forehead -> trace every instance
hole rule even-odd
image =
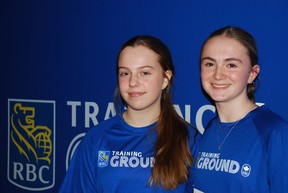
[[[156,65],[160,66],[159,63],[159,58],[158,54],[154,52],[154,51],[147,47],[145,46],[139,45],[137,46],[129,46],[123,49],[119,56],[118,65],[121,66],[141,66],[145,65],[150,66],[156,66]]]
[[[154,51],[147,47],[142,45],[139,45],[135,46],[128,46],[121,51],[120,56],[122,58],[139,58],[152,57],[154,59],[158,59],[158,53],[157,55]]]
[[[201,55],[203,56],[202,57],[206,55],[220,55],[224,56],[226,55],[230,57],[248,57],[248,51],[246,47],[240,42],[239,41],[228,37],[222,36],[215,36],[207,41],[204,46]]]

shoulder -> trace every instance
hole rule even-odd
[[[287,130],[288,128],[288,122],[280,116],[274,112],[272,112],[269,108],[265,106],[261,106],[256,110],[252,119],[255,125],[258,129],[272,132],[272,131],[277,130]]]
[[[96,133],[102,132],[106,132],[104,131],[116,125],[120,124],[121,117],[119,115],[115,115],[115,116],[108,119],[104,121],[93,127],[91,127],[87,133],[88,134],[98,132]]]
[[[202,138],[202,134],[199,132],[197,128],[189,125],[188,128],[189,134],[189,138],[190,150],[193,157],[195,157],[198,151],[199,145],[200,142]]]
[[[210,120],[208,122],[205,127],[204,134],[207,133],[209,133],[212,129],[215,124],[218,124],[218,116],[217,115],[215,116]]]
[[[272,112],[269,108],[265,106],[260,106],[262,107],[258,107],[252,116],[252,120],[257,130],[259,137],[260,135],[262,139],[264,143],[265,144],[269,145],[268,144],[276,142],[283,139],[284,138],[288,138],[288,122],[276,113]]]
[[[117,115],[104,121],[93,127],[89,129],[85,136],[83,140],[87,145],[91,145],[93,147],[97,142],[101,141],[101,139],[104,135],[105,137],[107,133],[112,128],[119,127],[117,126],[121,125],[121,120],[120,116]]]
[[[188,130],[190,143],[197,143],[201,140],[202,136],[202,135],[199,131],[194,125],[188,124],[187,129]]]
[[[201,135],[201,134],[198,129],[194,126],[189,124],[187,127],[188,131],[190,136],[193,137],[197,135]]]

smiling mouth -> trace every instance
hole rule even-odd
[[[141,96],[145,93],[141,92],[132,92],[127,94],[129,94],[129,97],[134,98],[136,98]]]
[[[211,83],[211,85],[213,88],[220,89],[225,89],[229,87],[231,85],[229,84],[215,84]]]

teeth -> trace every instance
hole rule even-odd
[[[223,84],[225,85],[221,84],[223,85],[216,84],[212,84],[213,87],[220,88],[226,88],[230,85],[227,84]]]
[[[138,97],[142,95],[142,93],[136,92],[132,93],[129,93],[129,96],[132,97]]]

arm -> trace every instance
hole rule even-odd
[[[281,124],[277,125],[277,127],[281,127],[276,130],[275,129],[272,133],[270,137],[270,143],[268,149],[268,154],[269,158],[268,161],[270,189],[271,193],[284,193],[288,192],[288,124],[283,123],[285,124]]]
[[[93,149],[93,144],[90,137],[86,135],[82,141],[81,142],[74,154],[72,160],[70,164],[59,193],[68,193],[78,192],[76,193],[85,192],[97,192],[96,189],[96,184],[95,182],[96,178],[95,173],[96,175],[96,170],[95,163],[97,164],[95,156]]]

